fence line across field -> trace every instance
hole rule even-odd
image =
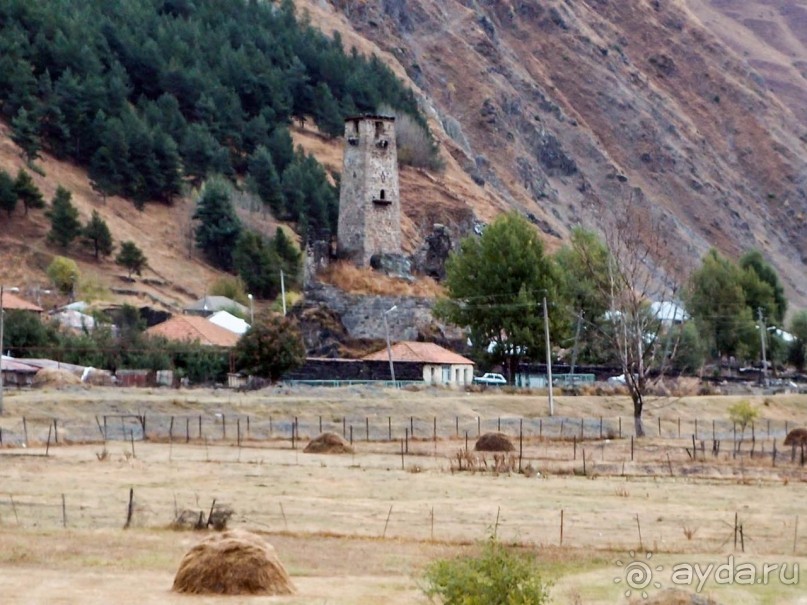
[[[227,441],[286,439],[296,442],[315,437],[324,432],[334,432],[351,441],[396,441],[403,437],[416,441],[470,438],[476,439],[485,432],[502,432],[514,438],[521,433],[528,439],[572,440],[625,439],[635,435],[632,416],[582,418],[568,417],[503,417],[489,418],[462,416],[441,417],[391,416],[278,415],[196,414],[177,415],[139,414],[110,414],[95,415],[92,420],[62,419],[51,417],[4,418],[0,420],[0,446],[19,446],[31,443],[46,443],[49,431],[54,444],[66,442],[169,440],[176,442],[196,440]],[[742,442],[775,439],[781,442],[795,424],[789,421],[764,420],[749,424],[743,431],[738,424],[725,419],[691,419],[651,417],[645,419],[646,436],[673,439],[694,437],[696,441],[721,441]]]
[[[494,528],[500,539],[522,544],[571,547],[679,552],[725,551],[763,553],[807,555],[807,530],[799,531],[799,516],[775,516],[722,511],[707,512],[697,527],[691,527],[677,519],[665,520],[640,515],[629,510],[605,524],[596,512],[551,508],[544,509],[525,522],[519,510],[505,505],[490,505],[486,510],[466,512],[456,507],[424,502],[413,510],[404,510],[394,502],[349,502],[350,510],[335,508],[334,502],[300,501],[290,498],[269,498],[259,508],[236,510],[229,526],[243,526],[265,531],[304,534],[323,534],[360,538],[402,539],[467,543],[489,537]],[[199,498],[198,494],[180,491],[169,502],[154,495],[144,488],[111,490],[103,499],[87,503],[81,492],[63,493],[47,500],[25,493],[0,495],[0,526],[51,529],[168,528],[183,510],[205,513],[217,501]]]

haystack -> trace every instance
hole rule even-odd
[[[339,435],[331,432],[327,432],[322,434],[313,440],[304,448],[304,453],[349,454],[355,453],[352,446]]]
[[[33,387],[61,387],[71,385],[76,385],[81,384],[80,378],[68,370],[55,368],[41,368],[35,375],[32,382]]]
[[[509,437],[502,433],[494,432],[484,434],[477,439],[474,450],[479,451],[504,452],[514,451],[515,447]]]
[[[807,429],[803,428],[798,428],[790,431],[787,435],[784,441],[784,445],[789,446],[794,445],[799,446],[803,445],[807,445]]]
[[[285,595],[294,594],[295,590],[289,576],[276,555],[274,548],[257,534],[241,530],[233,530],[210,535],[192,548],[183,558],[174,580],[173,590],[182,593],[196,594],[253,595]]]

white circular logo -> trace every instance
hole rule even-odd
[[[635,592],[642,595],[640,596],[644,599],[648,598],[648,594],[647,589],[652,588],[660,589],[662,586],[660,582],[654,580],[654,572],[659,572],[663,571],[663,566],[659,565],[652,567],[651,560],[653,555],[650,551],[645,554],[644,560],[638,559],[634,550],[628,553],[630,560],[625,561],[617,560],[616,563],[622,570],[621,574],[614,578],[614,584],[620,584],[624,582],[625,586],[624,596],[629,597]]]

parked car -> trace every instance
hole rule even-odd
[[[498,386],[507,384],[506,380],[502,374],[494,373],[486,373],[481,376],[474,377],[473,381],[478,384],[489,385],[494,385]]]

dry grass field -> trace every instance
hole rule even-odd
[[[646,422],[651,437],[635,442],[631,461],[628,401],[618,397],[558,397],[555,410],[572,429],[561,439],[537,436],[534,422],[546,412],[545,396],[472,393],[431,390],[415,392],[362,388],[324,389],[272,389],[246,395],[228,391],[76,389],[7,392],[0,424],[6,443],[0,451],[0,594],[2,603],[260,603],[357,605],[383,603],[411,605],[428,603],[419,588],[423,566],[436,558],[469,551],[495,529],[500,539],[535,553],[552,581],[553,603],[625,603],[625,564],[649,552],[661,587],[673,587],[671,567],[678,564],[722,564],[733,554],[737,564],[791,564],[784,584],[776,579],[750,586],[709,580],[701,590],[722,603],[805,603],[803,582],[789,586],[794,562],[807,568],[807,518],[799,519],[807,493],[807,472],[784,451],[772,465],[771,446],[784,427],[807,424],[807,400],[801,396],[744,397],[760,408],[752,457],[749,436],[737,456],[726,441],[727,408],[741,398],[724,397],[651,400]],[[184,553],[201,537],[197,531],[168,529],[181,510],[208,512],[214,501],[235,511],[228,525],[260,532],[273,544],[299,591],[292,597],[189,597],[170,593],[173,576]],[[318,433],[320,418],[330,431],[354,426],[354,455],[305,454],[302,447]],[[145,440],[101,439],[102,416],[148,413],[149,439]],[[465,452],[465,431],[471,432],[471,451],[478,423],[483,432],[501,427],[517,445],[511,457]],[[624,438],[599,439],[596,418],[624,416]],[[696,417],[708,439],[704,451],[691,456],[691,431]],[[47,446],[48,419],[59,418],[60,443]],[[718,456],[712,455],[711,420],[724,437]],[[294,446],[282,419],[297,416],[299,425]],[[202,439],[180,419],[204,417]],[[23,416],[29,433],[28,445],[8,444],[21,430]],[[124,531],[130,488],[134,495],[131,527]],[[585,440],[577,442],[578,418],[585,418]],[[518,426],[530,426],[522,441],[520,474]],[[744,531],[734,547],[735,513]],[[418,436],[405,442],[401,437],[414,425]],[[175,416],[173,435],[167,434],[167,421]],[[662,417],[662,436],[652,432]],[[391,425],[394,439],[381,437]],[[558,427],[544,418],[548,433]],[[221,418],[229,418],[224,436]],[[431,431],[437,417],[437,440]]]

